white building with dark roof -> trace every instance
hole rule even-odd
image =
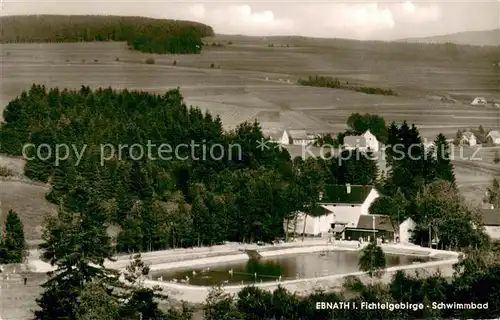
[[[482,209],[480,210],[482,222],[484,226],[486,234],[488,234],[492,240],[500,240],[500,209],[488,208],[490,209]]]
[[[304,222],[306,230],[305,233],[311,235],[316,235],[328,233],[335,222],[340,223],[347,227],[356,227],[360,216],[368,214],[368,209],[375,199],[379,197],[379,194],[373,186],[351,185],[327,185],[322,193],[320,193],[316,207],[308,213],[302,212],[298,213],[297,225],[295,227],[288,224],[289,232],[302,233],[304,229]]]
[[[343,147],[347,150],[352,150],[357,149],[363,151],[379,152],[379,142],[375,136],[368,130],[360,136],[344,136],[344,142]]]
[[[275,129],[267,129],[263,131],[264,135],[272,141],[282,145],[299,145],[304,146],[312,144],[316,141],[316,136],[313,134],[309,134],[304,130],[297,130]]]
[[[288,134],[291,140],[291,144],[295,145],[299,145],[306,146],[314,143],[316,139],[315,135],[311,134],[308,134],[306,130],[288,130]]]
[[[325,187],[324,192],[320,193],[316,207],[312,209],[310,213],[299,212],[295,221],[285,221],[284,226],[290,233],[311,235],[313,236],[324,235],[330,233],[334,235],[338,238],[356,240],[360,238],[377,237],[383,237],[388,240],[392,240],[397,238],[404,243],[409,243],[416,225],[414,221],[408,218],[397,223],[393,226],[388,216],[382,215],[373,215],[369,214],[369,209],[371,205],[380,195],[373,186],[351,185],[329,185]]]

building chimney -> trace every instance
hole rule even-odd
[[[323,192],[319,192],[319,200],[322,200],[323,198]]]
[[[350,184],[346,184],[346,193],[349,194],[351,193],[351,185]]]

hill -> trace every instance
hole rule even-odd
[[[487,46],[500,46],[500,29],[493,29],[495,30],[461,32],[457,33],[442,35],[427,37],[417,38],[413,38],[398,40],[398,42],[426,43],[452,43],[462,45]]]
[[[189,21],[158,19],[138,17],[80,15],[27,15],[25,16],[10,16],[0,17],[0,23],[2,30],[0,37],[0,43],[30,43],[61,42],[65,43],[76,42],[107,41],[126,41],[131,48],[142,52],[155,53],[199,53],[202,45],[201,38],[213,35],[213,30],[210,26],[195,22]]]

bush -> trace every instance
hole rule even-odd
[[[96,63],[98,62],[98,59],[96,59],[92,60]]]
[[[376,88],[372,87],[356,86],[349,86],[348,82],[344,85],[337,79],[331,77],[319,76],[311,77],[311,76],[307,79],[299,79],[298,83],[305,86],[322,87],[326,87],[330,88],[351,90],[368,94],[386,95],[397,96],[397,93],[390,89]]]
[[[155,59],[153,58],[147,58],[145,62],[147,64],[155,64]]]
[[[116,56],[115,61],[119,62],[117,61],[119,61],[121,60],[117,57]]]
[[[175,59],[172,64],[174,66],[178,65],[177,64],[177,62]]]
[[[0,166],[0,177],[7,177],[14,176],[14,171],[4,166]]]
[[[395,96],[397,95],[394,91],[390,89],[386,89],[370,87],[359,87],[361,88],[357,88],[355,91],[364,93],[369,94],[388,95]]]
[[[228,41],[228,45],[232,45],[234,43],[232,41]]]
[[[215,66],[213,62],[210,66],[210,68],[215,68]]]

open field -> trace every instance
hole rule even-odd
[[[342,130],[348,116],[354,112],[376,113],[391,121],[407,120],[418,125],[424,136],[433,136],[440,131],[451,137],[458,128],[470,126],[500,127],[500,110],[486,107],[472,107],[466,103],[475,95],[481,95],[489,99],[500,99],[500,77],[497,71],[484,61],[465,63],[439,58],[419,57],[408,53],[404,54],[365,48],[350,48],[333,40],[293,40],[298,43],[288,48],[277,47],[269,48],[270,39],[234,36],[234,44],[227,47],[208,47],[199,55],[147,55],[127,50],[124,43],[32,44],[3,44],[0,48],[2,55],[2,84],[0,92],[0,109],[34,82],[53,87],[79,88],[83,84],[95,87],[127,88],[162,93],[171,88],[180,87],[188,105],[195,105],[220,115],[224,125],[231,129],[240,122],[257,118],[263,123],[279,121],[285,128],[336,133]],[[390,88],[400,93],[399,97],[369,95],[351,91],[297,86],[298,78],[316,74],[337,77],[343,81],[349,81],[369,86]],[[460,101],[456,104],[444,103],[434,97],[452,93]],[[156,64],[147,66],[144,62],[147,57],[154,57]],[[174,59],[178,64],[172,67]],[[229,39],[227,35],[219,39]]]
[[[7,215],[8,211],[12,209],[18,213],[20,218],[24,225],[25,238],[28,241],[41,239],[43,222],[46,216],[55,213],[56,208],[45,200],[45,195],[49,189],[45,185],[15,180],[0,180],[0,220],[2,224]]]
[[[45,278],[44,274],[27,273],[28,282],[25,287],[23,283],[23,279],[21,274],[10,274],[7,279],[7,272],[4,273],[0,273],[0,318],[7,320],[21,320],[33,318],[32,310],[36,309],[37,307],[35,300],[43,291],[43,288],[39,286],[44,282]]]

